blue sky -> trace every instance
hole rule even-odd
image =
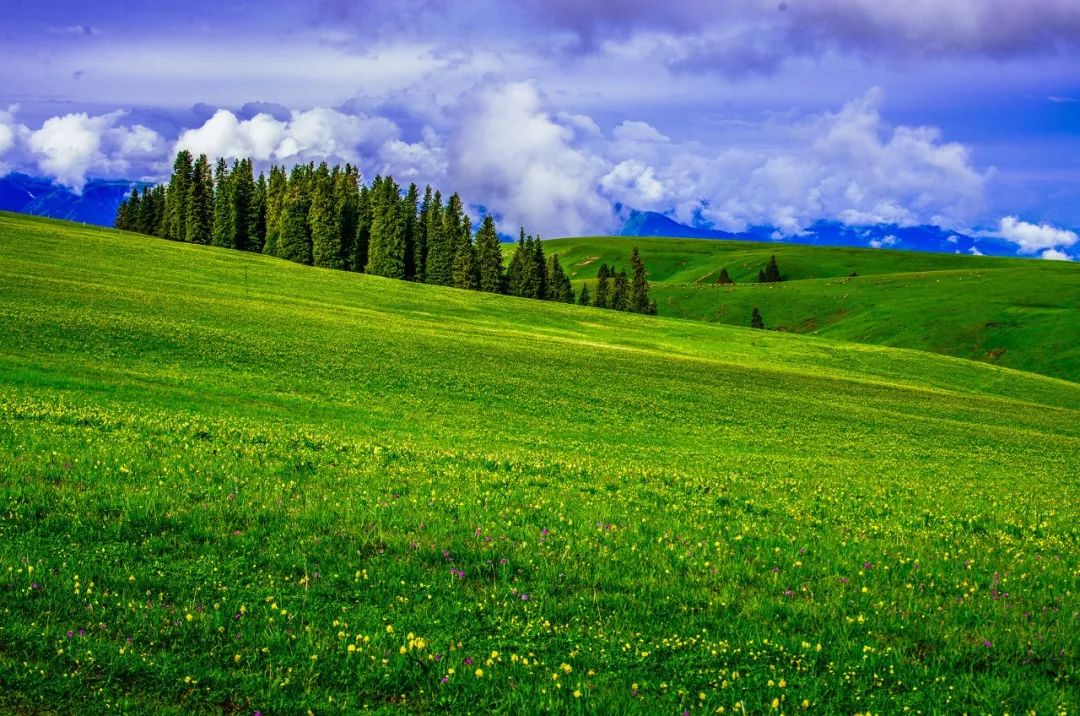
[[[393,3],[358,0],[150,3],[47,1],[6,7],[0,50],[0,170],[44,174],[77,189],[90,176],[161,179],[177,146],[223,156],[251,155],[264,164],[328,159],[358,163],[367,175],[388,171],[401,181],[431,182],[459,190],[471,204],[486,206],[510,225],[521,223],[547,236],[612,231],[628,207],[663,211],[682,221],[706,221],[724,230],[769,222],[791,236],[819,218],[853,222],[938,223],[948,228],[1002,234],[1033,255],[1080,255],[1080,160],[1080,8],[1076,0],[812,0],[707,2],[684,0],[405,0]]]

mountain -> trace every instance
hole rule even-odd
[[[65,187],[54,184],[51,180],[17,173],[0,178],[0,210],[29,214],[103,226],[113,226],[117,209],[133,186],[141,188],[148,184],[126,180],[89,179],[80,195]]]
[[[782,238],[786,242],[817,246],[831,246],[885,248],[938,253],[960,253],[997,256],[1018,256],[1017,246],[1001,239],[971,236],[932,225],[902,226],[895,224],[883,224],[852,226],[833,221],[819,220],[799,234]],[[682,224],[660,213],[634,211],[620,230],[620,236],[719,239],[735,239],[755,241],[777,241],[778,230],[770,226],[753,226],[742,232],[734,233]]]

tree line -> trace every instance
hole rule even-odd
[[[252,160],[218,161],[213,167],[205,154],[196,158],[186,150],[176,154],[169,183],[132,191],[117,211],[115,228],[181,241],[262,253],[305,264],[472,290],[571,303],[578,299],[556,255],[546,258],[540,238],[526,235],[524,228],[508,266],[504,266],[500,237],[493,217],[485,216],[476,232],[457,192],[444,201],[442,193],[427,185],[422,194],[415,183],[404,190],[391,176],[378,176],[369,184],[362,183],[357,166],[295,165],[290,172],[277,165],[255,178]],[[597,301],[594,305],[631,311],[650,306],[645,270],[635,247],[633,259],[635,292],[626,289],[627,299]]]

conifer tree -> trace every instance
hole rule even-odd
[[[735,283],[730,277],[726,268],[727,267],[723,267],[720,272],[717,280],[717,284],[722,285],[730,285]]]
[[[775,255],[773,255],[764,270],[759,271],[759,283],[770,283],[784,281],[777,266]]]
[[[405,195],[401,200],[400,210],[402,223],[404,247],[405,252],[404,259],[405,278],[409,280],[415,280],[417,273],[416,250],[418,230],[418,204],[419,200],[418,189],[415,183],[411,183]]]
[[[649,292],[650,288],[647,278],[647,271],[641,258],[637,246],[632,249],[631,259],[632,275],[629,299],[629,310],[637,313],[648,314],[650,306]]]
[[[266,204],[268,187],[265,174],[261,172],[255,186],[249,220],[248,238],[249,242],[247,247],[249,251],[259,252],[263,251],[266,238]]]
[[[324,162],[314,176],[312,182],[312,199],[308,217],[312,242],[312,264],[318,267],[337,269],[341,269],[345,266],[342,257],[340,216],[334,203],[333,180]]]
[[[154,231],[155,223],[154,200],[152,191],[150,187],[143,187],[140,197],[138,214],[136,222],[137,230],[141,233],[148,235],[153,235]]]
[[[259,239],[254,233],[256,205],[256,187],[251,159],[245,159],[233,163],[229,178],[229,195],[232,205],[232,209],[229,214],[233,224],[230,232],[233,238],[232,247],[239,250],[249,250],[255,245],[259,245]]]
[[[430,203],[426,202],[425,233],[426,252],[424,262],[424,281],[430,284],[441,285],[443,264],[446,250],[446,243],[443,231],[443,216],[444,210],[441,193],[436,190]]]
[[[288,198],[288,181],[286,173],[283,168],[275,166],[271,168],[267,185],[266,200],[266,228],[263,254],[279,256],[279,242],[284,208]]]
[[[594,305],[599,308],[609,308],[611,299],[610,294],[610,285],[611,271],[606,263],[602,263],[598,270],[597,279],[598,278]]]
[[[578,304],[584,306],[591,306],[591,298],[587,284],[583,284],[577,300]]]
[[[440,230],[433,242],[429,231],[429,239],[427,267],[427,282],[438,285],[453,285],[453,265],[457,250],[457,245],[461,238],[463,213],[460,197],[456,193],[451,196],[442,212]]]
[[[360,196],[359,189],[359,173],[357,168],[347,164],[344,171],[340,172],[334,179],[334,203],[339,219],[341,254],[341,260],[344,268],[354,270],[360,270],[352,264],[352,260],[359,219]]]
[[[307,223],[309,209],[305,200],[303,189],[299,181],[295,182],[290,181],[280,220],[280,229],[277,241],[277,256],[288,260],[310,265],[312,261],[312,246]]]
[[[194,162],[189,195],[187,200],[186,233],[186,241],[199,244],[206,244],[210,243],[213,216],[212,212],[213,198],[213,179],[212,172],[208,158],[203,154]]]
[[[165,238],[177,241],[187,241],[186,225],[188,212],[188,204],[193,172],[193,159],[191,153],[186,150],[180,150],[174,160],[173,171],[166,193],[165,222]]]
[[[237,221],[235,213],[236,207],[233,199],[232,184],[228,167],[224,159],[219,159],[216,165],[214,179],[214,193],[212,235],[211,242],[213,246],[234,248],[236,240],[235,233]]]
[[[500,293],[504,291],[505,278],[503,274],[502,251],[494,219],[488,214],[483,220],[481,227],[476,236],[476,252],[480,290],[493,293]]]
[[[758,329],[764,329],[765,325],[762,317],[758,308],[754,307],[752,311],[751,320],[751,327]]]
[[[610,308],[621,311],[626,311],[630,310],[630,286],[625,269],[615,275],[611,296]]]
[[[406,251],[404,231],[405,225],[399,187],[391,177],[386,177],[382,182],[377,193],[373,189],[372,204],[372,220],[368,253],[369,257],[365,272],[375,275],[404,280]]]
[[[361,272],[365,271],[368,263],[372,217],[372,207],[373,197],[377,189],[381,189],[381,177],[377,176],[370,188],[365,185],[360,187],[358,199],[357,226],[356,236],[353,243],[351,264],[354,271]]]
[[[417,219],[413,249],[414,280],[418,282],[426,282],[426,272],[428,237],[431,210],[434,198],[431,186],[426,185],[422,201],[419,207],[419,215]]]
[[[517,244],[508,266],[505,277],[507,292],[511,295],[520,297],[524,295],[526,250],[526,238],[524,227],[521,227]]]
[[[456,243],[455,254],[453,266],[453,284],[456,288],[472,290],[477,290],[480,286],[475,247],[470,234],[470,222],[468,217],[464,217],[462,235]]]
[[[531,293],[530,297],[543,300],[548,298],[548,269],[540,237],[536,236],[532,241],[533,251],[533,268],[535,279],[535,287]]]
[[[571,303],[575,302],[572,285],[561,266],[557,254],[553,254],[548,262],[546,271],[548,284],[546,294],[547,300]]]

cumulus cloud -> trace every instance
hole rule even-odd
[[[166,146],[163,138],[151,129],[138,124],[127,126],[118,123],[125,113],[120,110],[95,117],[85,113],[73,113],[48,119],[36,131],[19,124],[14,134],[21,139],[22,151],[17,147],[15,151],[17,161],[33,164],[38,172],[80,193],[90,173],[106,177],[124,177],[161,158],[165,151]]]
[[[1074,261],[1073,257],[1062,251],[1055,249],[1046,249],[1040,254],[1040,258],[1045,260],[1068,261]]]
[[[897,243],[897,237],[893,235],[888,235],[880,239],[873,239],[869,242],[869,246],[873,248],[879,248],[895,246]]]
[[[462,106],[460,119],[451,142],[450,185],[501,214],[508,226],[524,225],[547,236],[581,234],[614,229],[614,216],[610,204],[597,193],[597,184],[607,165],[602,159],[575,145],[575,127],[558,122],[538,90],[530,83],[512,83],[478,90]]]
[[[1075,232],[1054,227],[1048,224],[1034,224],[1022,221],[1013,215],[1000,219],[998,232],[1001,237],[1016,244],[1022,253],[1034,254],[1042,250],[1050,250],[1073,246],[1080,240],[1080,236]]]

